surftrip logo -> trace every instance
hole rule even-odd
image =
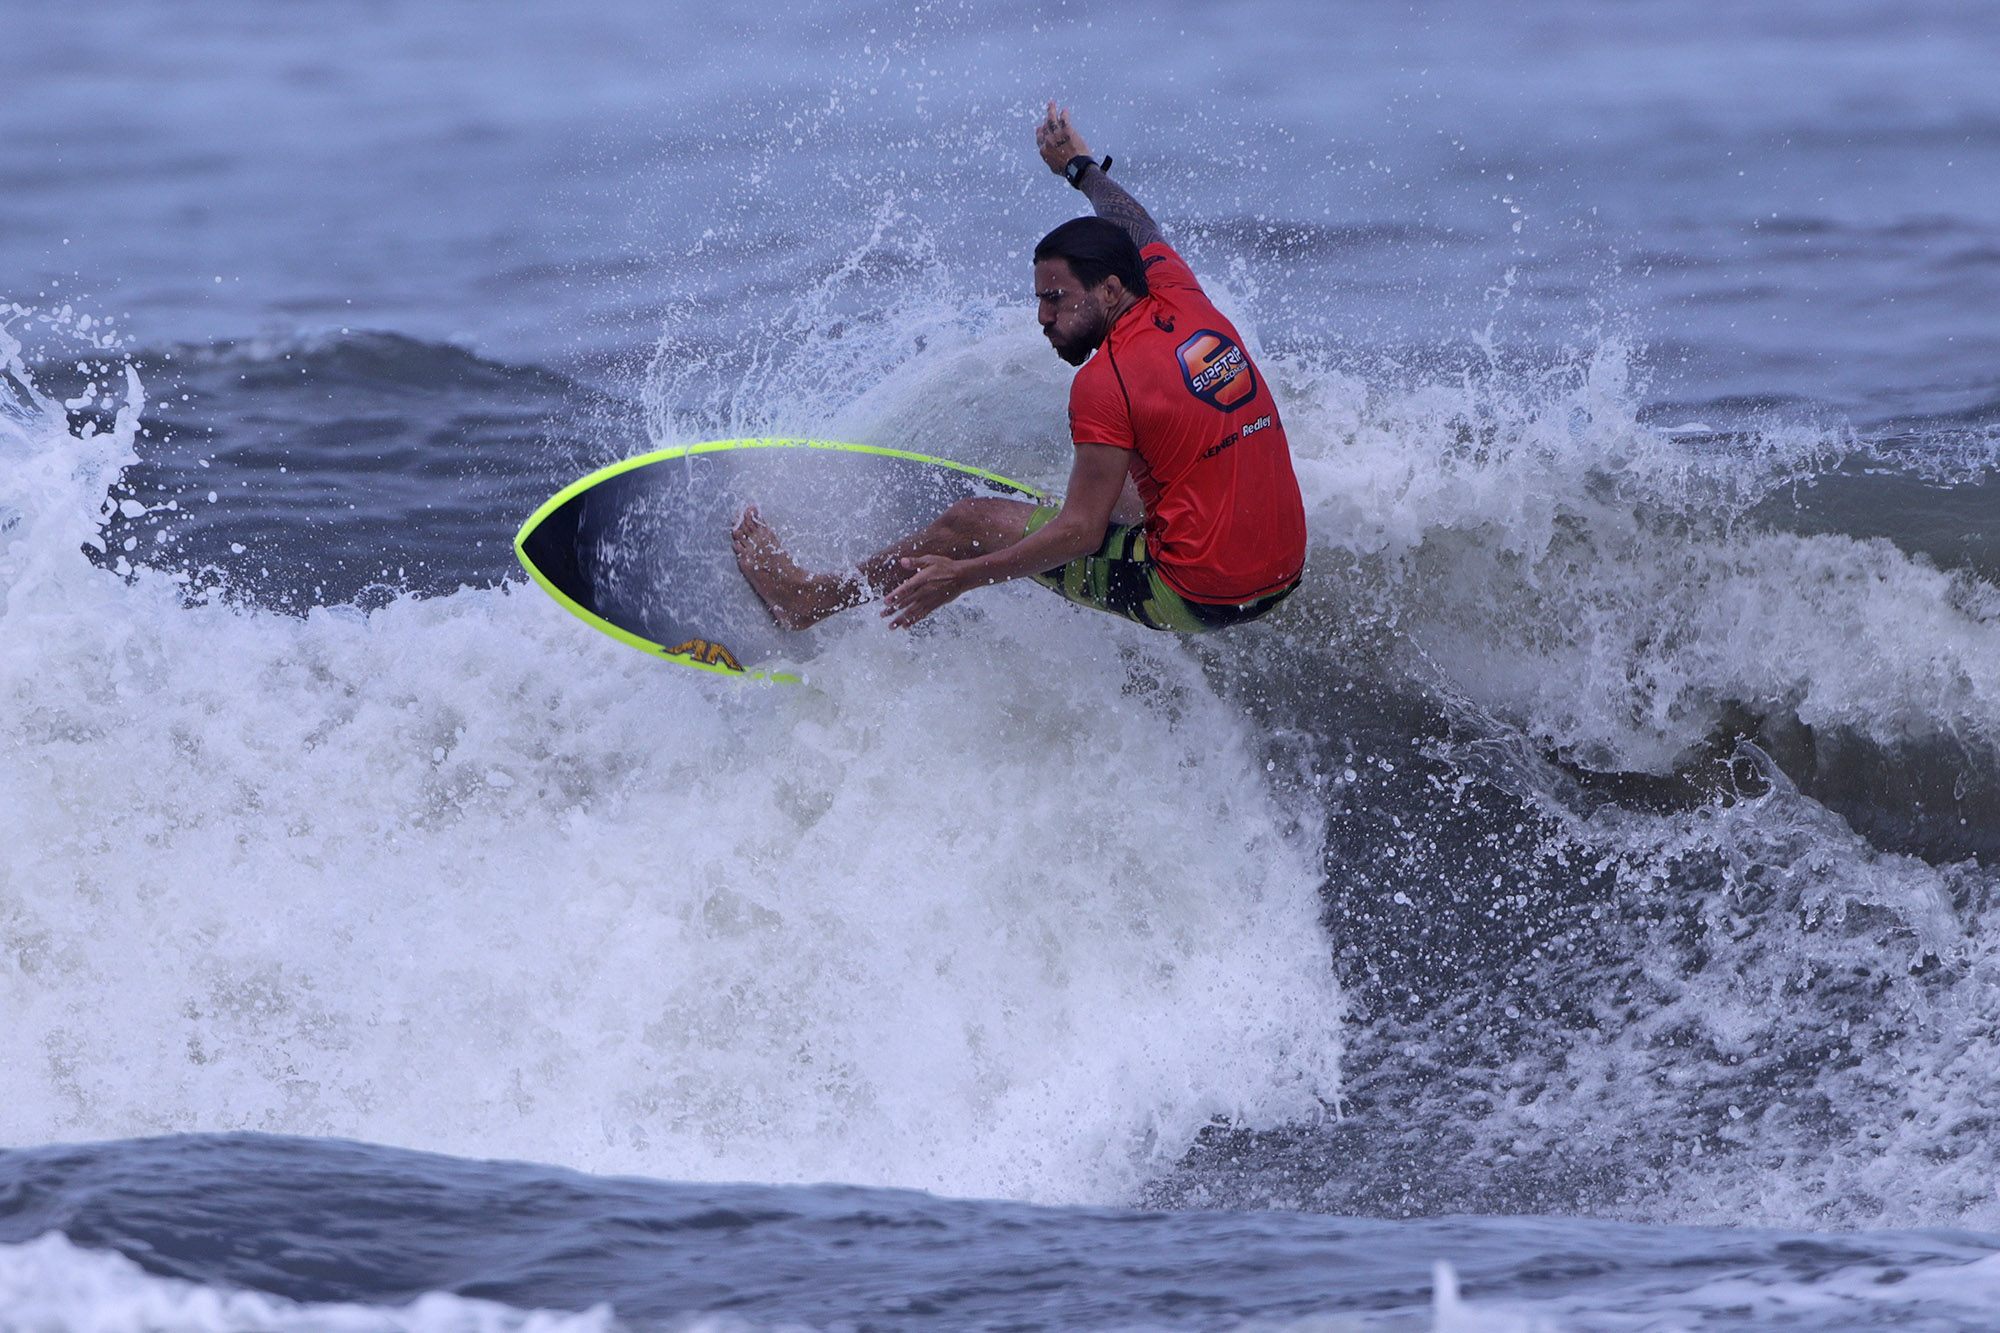
[[[1232,338],[1213,330],[1200,330],[1175,349],[1188,387],[1196,397],[1220,411],[1230,411],[1242,405],[1257,392],[1255,373],[1246,357]]]

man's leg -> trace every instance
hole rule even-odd
[[[929,526],[862,561],[855,572],[815,574],[802,569],[788,556],[775,532],[760,519],[754,506],[747,508],[732,535],[739,567],[781,627],[791,630],[805,629],[836,613],[880,596],[909,576],[900,561],[932,553],[961,560],[1011,546],[1022,539],[1035,506],[1027,502],[996,498],[958,500]]]

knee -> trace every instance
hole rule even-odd
[[[954,536],[973,537],[983,535],[989,525],[983,500],[973,498],[955,500],[938,519],[938,524]]]
[[[982,497],[960,500],[950,505],[919,537],[919,543],[927,549],[961,558],[1006,546],[1021,540],[1034,507],[1025,503],[998,498]]]

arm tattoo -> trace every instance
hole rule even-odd
[[[1101,170],[1093,168],[1086,171],[1082,179],[1082,192],[1091,203],[1098,217],[1111,221],[1124,228],[1139,248],[1154,242],[1164,242],[1164,236],[1156,223],[1134,197]]]

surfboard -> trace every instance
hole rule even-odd
[[[532,579],[576,617],[620,642],[681,666],[745,678],[797,681],[776,664],[802,664],[819,651],[822,630],[782,631],[737,568],[730,533],[745,506],[755,503],[801,565],[816,569],[844,569],[927,524],[957,499],[984,495],[1042,501],[1039,490],[974,466],[906,451],[814,439],[758,438],[712,441],[641,454],[593,472],[557,492],[528,518],[515,537],[516,556]]]

